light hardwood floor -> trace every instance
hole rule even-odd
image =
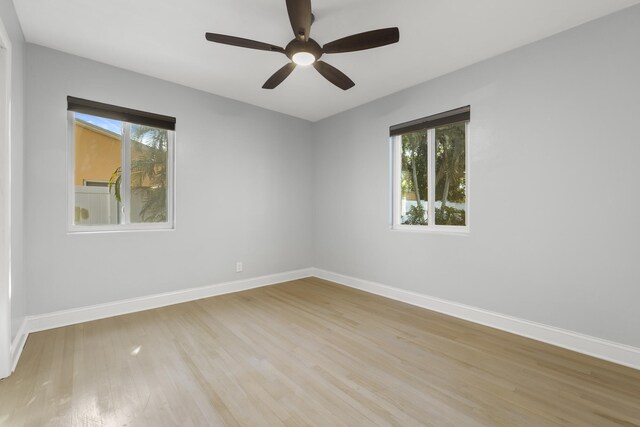
[[[558,348],[320,280],[312,278],[43,332],[30,335],[15,374],[0,383],[0,425],[12,426],[304,426],[543,426],[562,425],[585,426],[640,426],[640,372]]]

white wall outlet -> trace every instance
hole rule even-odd
[[[236,272],[238,273],[243,271],[243,263],[241,262],[236,262]]]

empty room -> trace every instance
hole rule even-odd
[[[0,0],[0,427],[114,426],[551,426],[640,427],[640,132],[640,0],[242,0],[124,1]]]

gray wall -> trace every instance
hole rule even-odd
[[[640,114],[640,54],[640,7],[633,8],[396,94],[314,124],[33,45],[27,45],[26,104],[27,129],[25,215],[29,315],[312,266],[640,347],[640,265],[637,261],[640,202],[637,195],[639,146],[636,122]],[[177,230],[170,232],[143,232],[67,235],[66,102],[67,94],[177,116]],[[471,142],[471,233],[467,236],[404,233],[389,230],[388,126],[468,104],[472,106]],[[236,260],[245,261],[245,272],[238,275],[233,271]]]
[[[312,176],[308,173],[311,163],[310,123],[294,118],[34,45],[27,44],[26,115],[30,119],[26,131],[26,230],[28,297],[28,314],[36,314],[281,272],[312,266]],[[130,232],[75,235],[67,234],[67,132],[66,99],[68,95],[174,116],[177,120],[176,231]],[[235,261],[244,261],[244,273],[235,273]]]
[[[12,291],[11,296],[11,331],[13,340],[26,315],[26,284],[24,276],[24,225],[23,220],[24,212],[23,208],[24,172],[23,162],[24,144],[23,140],[24,92],[24,61],[25,41],[13,4],[10,0],[0,0],[0,14],[12,44],[12,64],[11,115],[12,119],[11,128],[12,195],[11,206],[11,258]]]
[[[640,149],[638,122],[640,115],[640,24],[640,7],[635,7],[338,115],[314,124],[315,196],[315,266],[332,271],[640,347],[640,265],[638,258],[640,200],[638,196]],[[471,105],[471,233],[467,236],[407,233],[389,230],[389,126],[466,105]]]

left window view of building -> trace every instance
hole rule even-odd
[[[69,193],[70,231],[103,231],[131,229],[173,228],[173,160],[175,119],[136,111],[73,98],[74,102],[69,102],[69,127],[70,155],[74,155],[69,163],[74,169],[69,171],[72,189]],[[107,106],[102,110],[95,106]]]
[[[122,122],[84,114],[76,113],[74,119],[74,149],[75,155],[74,168],[74,191],[75,195],[74,212],[74,224],[81,225],[97,225],[120,224],[122,207],[116,193],[113,178],[122,168],[122,137],[123,129]]]

